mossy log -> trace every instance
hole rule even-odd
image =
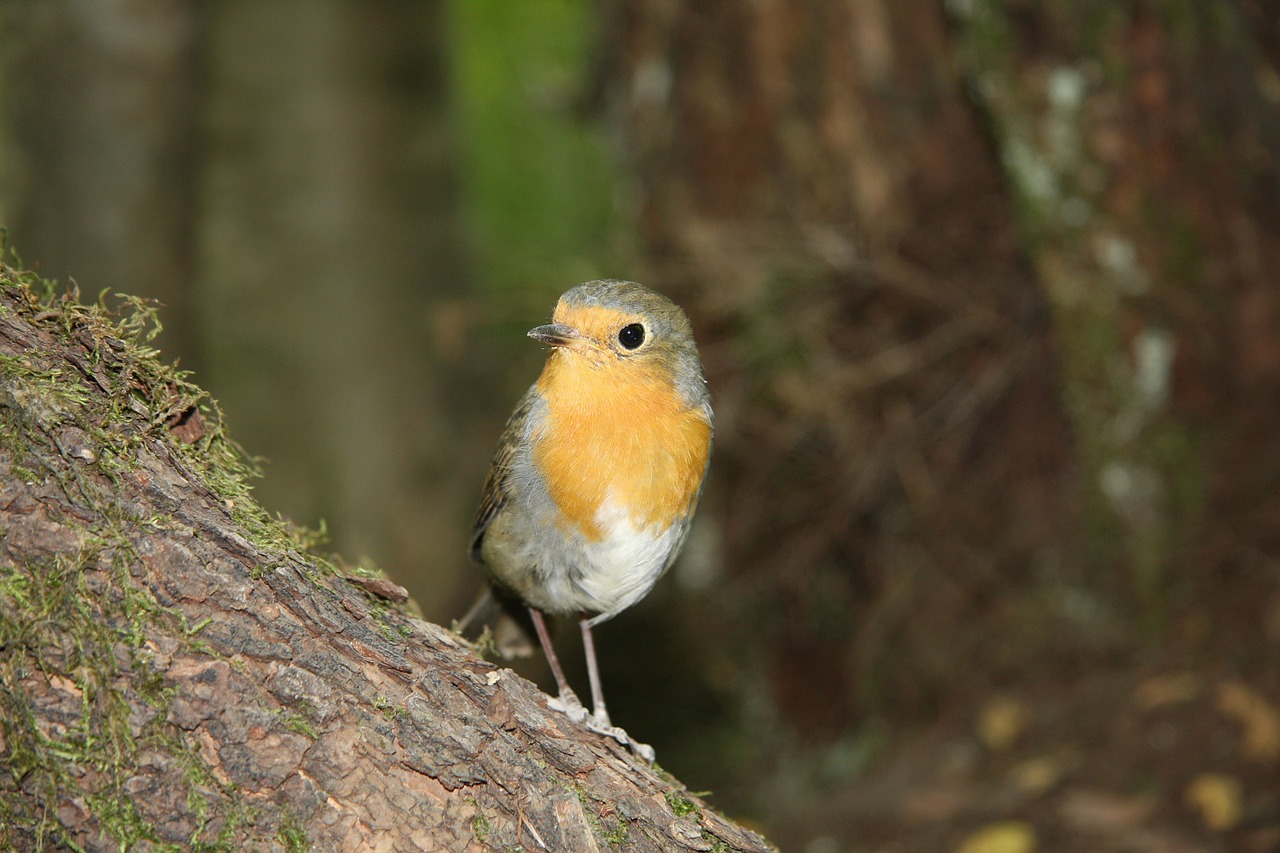
[[[666,774],[551,710],[536,686],[482,659],[453,633],[422,621],[393,601],[395,586],[378,578],[348,577],[310,550],[306,534],[267,514],[251,499],[242,455],[224,435],[214,402],[146,346],[152,317],[136,302],[119,315],[60,297],[32,276],[4,269],[0,279],[0,849],[400,850],[767,850],[764,840],[722,818]]]

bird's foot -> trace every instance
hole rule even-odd
[[[587,729],[613,739],[631,750],[634,754],[650,764],[654,763],[656,756],[654,749],[649,745],[636,741],[621,727],[613,725],[607,713],[602,710],[598,710],[584,720]]]
[[[590,715],[585,707],[572,690],[561,691],[558,698],[549,698],[547,703],[549,708],[562,712],[574,722],[579,723],[585,723]]]
[[[651,746],[634,740],[625,730],[620,727],[613,725],[606,711],[599,709],[593,713],[589,712],[572,690],[566,690],[557,697],[547,699],[548,707],[565,714],[571,721],[583,724],[589,730],[613,739],[650,764],[654,763],[656,754]]]

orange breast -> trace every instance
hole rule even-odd
[[[636,528],[665,530],[672,521],[688,513],[700,487],[710,450],[711,428],[700,411],[688,408],[663,375],[633,361],[594,366],[574,354],[553,350],[536,386],[548,405],[547,417],[533,436],[533,458],[566,522],[576,525],[589,539],[598,540],[604,535],[596,515],[607,499],[621,507]]]

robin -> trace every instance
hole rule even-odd
[[[599,280],[575,286],[560,297],[550,324],[531,329],[527,335],[551,348],[541,375],[516,406],[502,434],[485,482],[471,542],[471,555],[487,569],[491,592],[501,601],[525,606],[557,683],[560,699],[552,705],[652,760],[652,749],[633,741],[609,719],[600,683],[591,629],[641,600],[674,561],[685,539],[707,472],[713,436],[713,416],[702,367],[687,315],[667,298],[633,281]],[[570,687],[552,645],[543,614],[579,618],[593,706],[590,716]]]

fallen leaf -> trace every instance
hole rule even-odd
[[[1028,715],[1025,705],[1017,700],[1007,697],[997,697],[990,700],[982,710],[978,719],[977,734],[982,743],[991,751],[1001,751],[1011,747],[1026,727]]]
[[[1009,774],[1010,780],[1017,789],[1027,794],[1036,795],[1044,793],[1056,785],[1065,773],[1065,763],[1057,758],[1046,756],[1038,756],[1021,762],[1012,768]]]
[[[1193,673],[1176,673],[1152,676],[1142,681],[1134,690],[1134,697],[1144,709],[1151,710],[1161,706],[1185,702],[1195,698],[1202,689],[1201,679]]]
[[[902,815],[911,822],[920,823],[932,822],[937,823],[953,820],[967,809],[974,807],[971,791],[972,786],[964,786],[940,784],[932,786],[920,786],[904,795],[900,808]]]
[[[1244,753],[1249,759],[1266,762],[1273,762],[1280,758],[1280,714],[1266,698],[1241,682],[1226,682],[1219,687],[1217,705],[1220,711],[1236,720],[1243,727],[1242,744]]]
[[[1188,785],[1184,793],[1184,801],[1199,811],[1201,819],[1208,828],[1216,830],[1224,830],[1232,828],[1239,822],[1242,811],[1242,788],[1238,779],[1221,774],[1206,773],[1198,776]]]
[[[1010,820],[988,824],[966,838],[957,849],[957,853],[1032,853],[1036,848],[1036,840],[1034,829],[1028,824],[1021,821]]]
[[[1134,829],[1144,824],[1158,804],[1154,797],[1141,795],[1126,795],[1091,789],[1078,789],[1066,793],[1060,799],[1059,811],[1065,821],[1072,826],[1095,833],[1114,836]]]

